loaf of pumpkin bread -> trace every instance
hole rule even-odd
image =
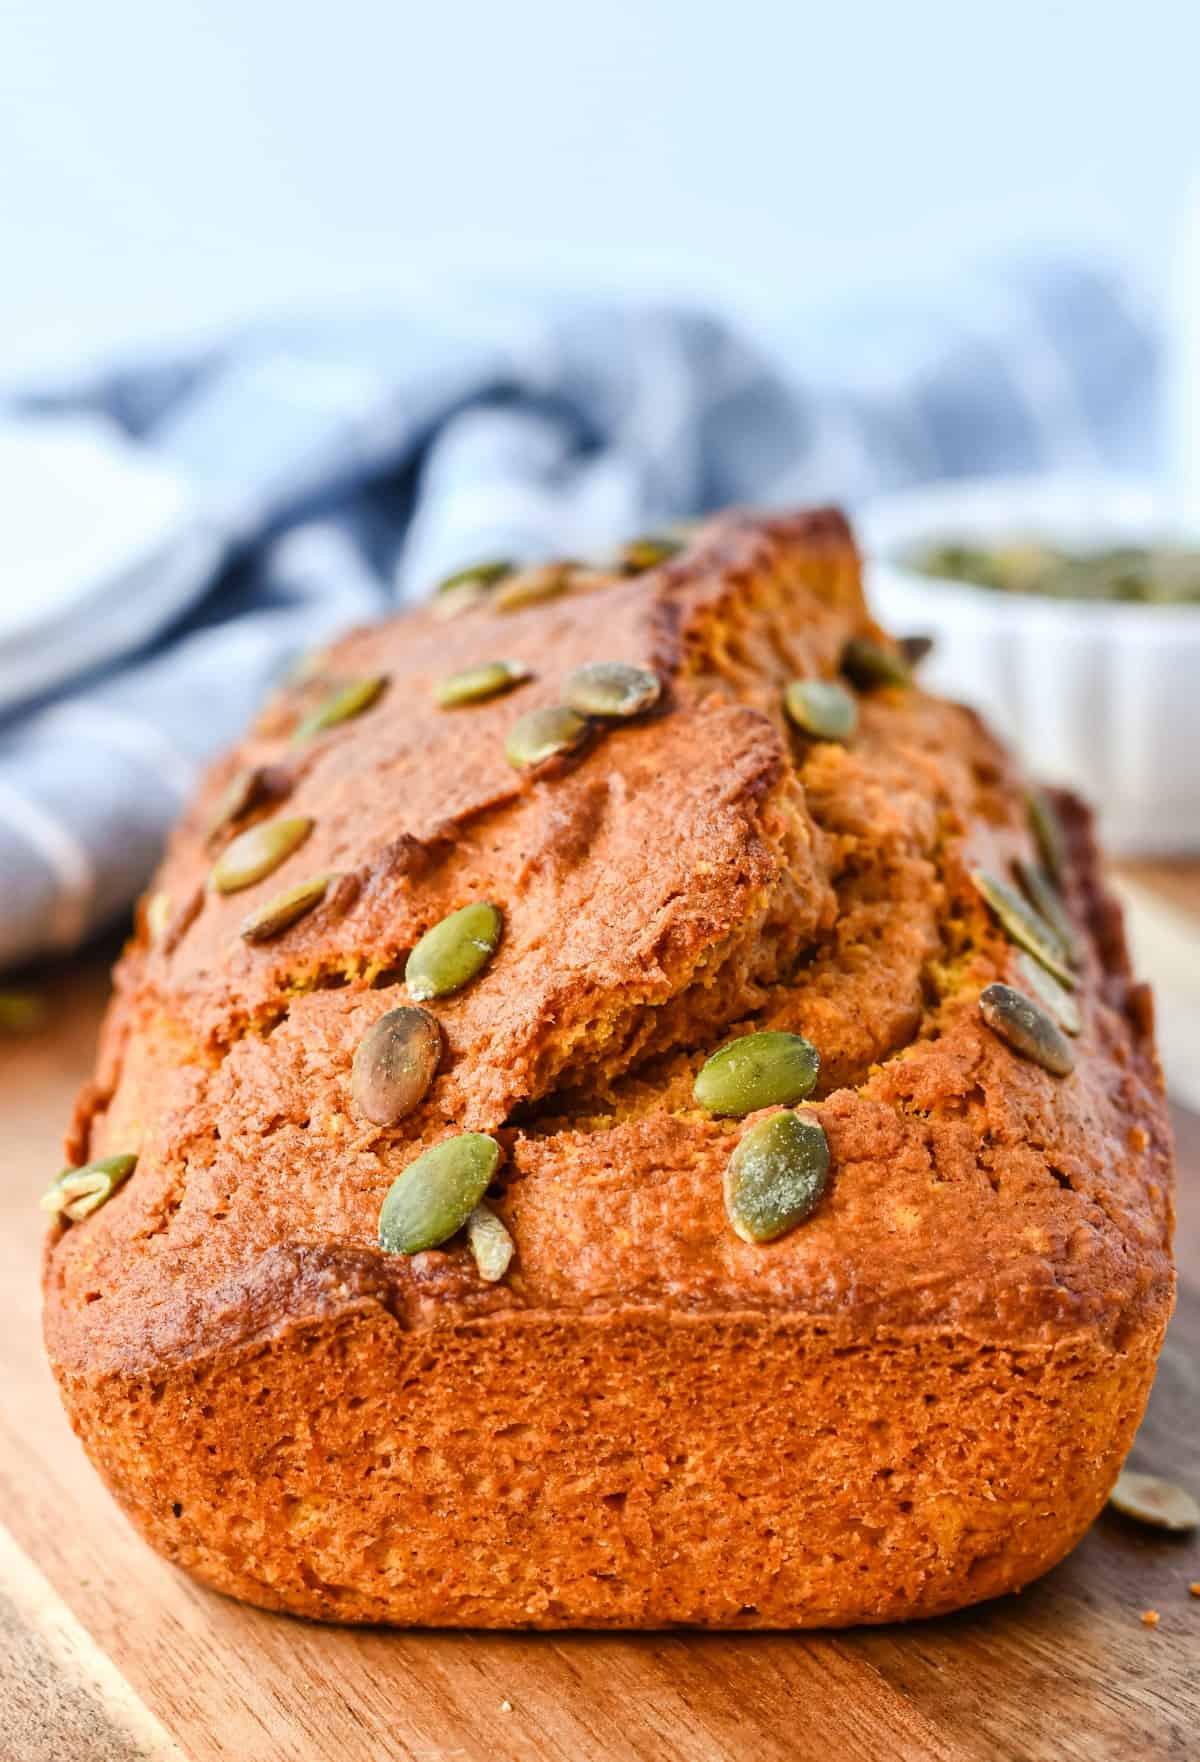
[[[466,570],[417,613],[347,636],[277,695],[237,751],[217,766],[176,834],[119,968],[94,1080],[81,1096],[47,1209],[45,1340],[72,1424],[120,1505],[156,1549],[212,1587],[259,1605],[334,1621],[538,1627],[807,1627],[932,1615],[1023,1586],[1073,1547],[1105,1501],[1142,1413],[1172,1299],[1170,1147],[1147,990],[1131,980],[1117,908],[1103,890],[1086,812],[1071,799],[1034,794],[976,717],[919,689],[905,650],[871,622],[846,522],[826,511],[783,517],[728,513],[675,538],[632,543],[610,567]]]

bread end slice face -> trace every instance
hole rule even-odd
[[[1153,1373],[1158,1334],[1147,1330],[1115,1351],[1085,1337],[1004,1349],[959,1336],[858,1340],[790,1318],[755,1315],[698,1318],[624,1310],[597,1317],[500,1316],[414,1331],[370,1300],[284,1330],[223,1357],[172,1366],[160,1379],[116,1375],[70,1392],[76,1428],[126,1511],[158,1551],[217,1590],[265,1607],[332,1621],[480,1627],[831,1627],[939,1614],[1026,1585],[1071,1549],[1100,1509],[1131,1441]]]

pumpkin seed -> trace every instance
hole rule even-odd
[[[295,816],[262,822],[251,827],[234,839],[224,850],[213,866],[210,879],[215,891],[226,894],[244,889],[269,875],[308,838],[314,823],[308,816]]]
[[[868,638],[856,637],[847,640],[841,655],[841,670],[855,684],[864,690],[880,686],[911,686],[913,682],[911,670],[900,653]]]
[[[476,607],[483,605],[489,597],[489,589],[477,583],[467,581],[445,592],[439,592],[432,602],[430,609],[433,617],[439,621],[449,621]]]
[[[479,1204],[474,1208],[466,1222],[468,1244],[481,1277],[489,1283],[497,1282],[504,1277],[515,1251],[515,1244],[503,1221],[487,1205]]]
[[[506,738],[505,753],[510,764],[519,769],[529,768],[578,749],[588,738],[591,724],[584,718],[566,706],[551,706],[531,711],[514,723]]]
[[[159,943],[167,932],[171,916],[171,903],[169,895],[164,890],[159,890],[150,895],[145,908],[145,924],[148,937],[151,943]]]
[[[1037,1063],[1052,1074],[1066,1076],[1074,1067],[1074,1054],[1068,1042],[1047,1013],[1021,991],[997,981],[984,989],[979,1000],[980,1012],[988,1026],[1018,1054]]]
[[[500,1162],[501,1150],[496,1140],[483,1134],[465,1133],[439,1143],[415,1159],[393,1183],[384,1200],[379,1217],[379,1243],[384,1252],[414,1254],[439,1246],[461,1229],[485,1193]]]
[[[422,936],[409,955],[405,970],[405,981],[411,996],[418,1001],[449,995],[463,988],[481,972],[491,959],[499,943],[503,921],[501,912],[494,904],[485,901],[469,904],[443,918]]]
[[[1022,951],[1014,951],[1014,961],[1024,989],[1040,1003],[1068,1035],[1076,1036],[1082,1031],[1082,1015],[1075,997],[1038,963]]]
[[[1049,924],[1061,943],[1066,958],[1072,966],[1079,966],[1080,950],[1074,927],[1060,893],[1044,868],[1023,858],[1018,858],[1015,863],[1015,870],[1026,896],[1043,919]]]
[[[858,706],[853,696],[838,683],[820,680],[793,680],[784,691],[784,706],[789,719],[803,733],[822,740],[845,741],[853,735],[858,722]]]
[[[564,680],[563,699],[567,707],[581,715],[605,718],[626,718],[636,716],[649,709],[659,698],[662,688],[660,678],[653,671],[620,661],[588,663],[573,670]]]
[[[448,708],[485,701],[508,691],[532,677],[532,671],[521,661],[497,660],[469,667],[447,676],[434,685],[434,697],[439,706]]]
[[[300,744],[327,730],[359,715],[376,701],[387,683],[387,676],[375,675],[348,682],[336,688],[311,712],[300,721],[292,734],[292,744]]]
[[[1050,796],[1045,790],[1035,787],[1028,790],[1026,798],[1029,823],[1047,872],[1055,883],[1061,884],[1067,865],[1067,840],[1060,816]]]
[[[94,1160],[80,1167],[64,1169],[40,1200],[41,1210],[54,1215],[62,1214],[72,1221],[81,1221],[102,1206],[133,1171],[138,1159],[135,1154],[120,1154]]]
[[[797,1034],[766,1030],[741,1037],[721,1048],[706,1061],[695,1078],[693,1093],[698,1104],[715,1114],[740,1117],[771,1105],[790,1105],[808,1096],[816,1083],[820,1061],[816,1046]]]
[[[442,1055],[443,1035],[437,1020],[422,1008],[402,1007],[387,1012],[363,1035],[354,1056],[350,1082],[351,1092],[360,1111],[373,1123],[384,1126],[394,1125],[418,1105],[430,1088]]]
[[[1200,602],[1200,552],[1194,545],[1163,542],[1147,545],[1121,543],[1083,551],[1033,539],[1014,539],[988,546],[951,542],[916,548],[906,559],[910,566],[929,575],[998,592],[1048,596],[1062,602],[1086,600],[1159,604]]]
[[[1149,1526],[1176,1533],[1187,1532],[1200,1526],[1200,1504],[1183,1488],[1154,1476],[1132,1471],[1123,1471],[1119,1476],[1108,1501],[1116,1510]]]
[[[570,590],[573,596],[592,592],[613,586],[613,574],[611,569],[589,567],[581,564],[571,568],[569,580]]]
[[[266,794],[266,774],[262,766],[240,768],[230,779],[220,797],[207,828],[206,841],[210,843],[230,825],[260,803]]]
[[[292,925],[321,902],[332,878],[328,875],[318,875],[278,894],[246,917],[240,927],[240,936],[249,943],[258,943],[271,939]]]
[[[737,1235],[748,1243],[772,1241],[812,1214],[828,1183],[829,1151],[825,1133],[817,1119],[785,1110],[759,1122],[744,1133],[727,1164],[723,1183],[726,1212]]]
[[[442,579],[434,590],[435,596],[441,596],[466,586],[490,587],[513,572],[515,566],[509,559],[481,561],[453,572]]]
[[[44,999],[34,993],[0,990],[0,1034],[23,1034],[32,1032],[41,1026],[47,1015]]]
[[[971,879],[977,890],[995,915],[1011,940],[1027,951],[1064,985],[1073,990],[1077,982],[1067,962],[1067,952],[1053,928],[1005,882],[987,872],[973,870]]]
[[[540,565],[522,570],[507,577],[491,596],[492,610],[503,612],[513,611],[558,597],[565,592],[569,584],[571,564],[563,560]]]
[[[931,653],[935,646],[935,639],[929,634],[912,634],[898,638],[898,646],[902,657],[910,669],[915,669]]]
[[[627,573],[640,573],[667,561],[684,549],[684,539],[665,533],[637,537],[622,547],[618,554],[618,566]]]

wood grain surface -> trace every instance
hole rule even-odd
[[[825,1635],[510,1635],[336,1630],[245,1609],[194,1586],[142,1546],[109,1500],[68,1429],[40,1349],[38,1275],[43,1224],[35,1199],[59,1166],[61,1129],[77,1083],[87,1074],[108,971],[105,953],[37,977],[49,1005],[45,1027],[26,1038],[0,1040],[0,1277],[0,1757],[3,1762],[619,1762],[892,1762],[1183,1762],[1200,1757],[1200,1600],[1187,1587],[1200,1579],[1200,1537],[1167,1538],[1106,1514],[1065,1564],[1023,1594],[936,1622]],[[1133,1463],[1200,1490],[1200,1119],[1179,1109],[1181,1296]],[[1200,950],[1200,880],[1195,869],[1139,870],[1133,880],[1195,919]]]

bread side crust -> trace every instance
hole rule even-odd
[[[125,1511],[155,1548],[215,1589],[263,1606],[330,1621],[467,1626],[818,1627],[936,1615],[1026,1585],[1073,1547],[1101,1507],[1132,1439],[1153,1371],[1162,1325],[1139,1324],[1116,1351],[1084,1332],[1013,1349],[953,1334],[864,1339],[788,1317],[732,1314],[711,1318],[629,1309],[587,1319],[529,1315],[492,1317],[413,1331],[370,1302],[151,1377],[114,1377],[66,1384],[74,1425]]]

